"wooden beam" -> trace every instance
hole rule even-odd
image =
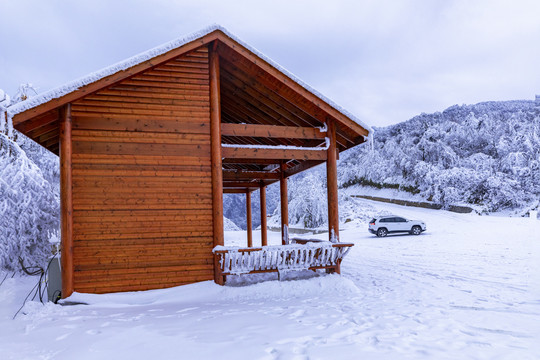
[[[338,202],[337,166],[337,160],[336,137],[335,138],[336,130],[336,125],[334,121],[329,121],[327,125],[328,129],[329,147],[327,151],[328,155],[327,162],[327,187],[328,209],[328,215],[329,237],[330,241],[339,241],[339,225]]]
[[[327,151],[322,150],[316,150],[308,149],[310,150],[296,149],[278,148],[274,149],[270,148],[258,148],[236,147],[222,147],[222,154],[223,158],[239,158],[270,159],[291,160],[289,159],[304,160],[326,160],[327,155]]]
[[[265,125],[243,124],[222,123],[222,135],[233,136],[258,137],[278,138],[299,139],[323,139],[326,137],[326,133],[317,128],[305,127],[283,126]]]
[[[236,181],[230,182],[226,181],[222,184],[224,188],[251,188],[258,189],[260,186],[260,182]]]
[[[247,164],[268,165],[279,165],[280,161],[279,160],[269,159],[255,159],[229,158],[225,158],[221,160],[223,164]]]
[[[266,198],[266,186],[261,186],[260,189],[260,206],[261,228],[261,245],[263,246],[267,246],[267,219]]]
[[[252,219],[251,198],[251,194],[248,190],[248,192],[246,192],[246,206],[247,226],[247,245],[249,248],[253,247],[252,225]]]
[[[280,178],[280,174],[275,172],[257,171],[241,171],[227,170],[223,170],[223,180],[249,180],[276,179],[276,180]]]
[[[281,233],[282,245],[286,245],[285,238],[288,235],[288,204],[287,183],[287,179],[285,176],[285,172],[287,167],[285,162],[282,161],[280,165],[281,174],[280,181],[280,191],[281,213]]]
[[[72,144],[71,131],[72,127],[71,110],[71,104],[67,103],[59,112],[60,124],[60,185],[61,219],[61,236],[62,298],[70,297],[74,290],[74,285],[73,278],[74,274],[73,251],[73,205],[72,182]]]
[[[219,64],[219,57],[216,50],[217,42],[214,42],[209,48],[210,93],[210,120],[211,154],[212,199],[213,221],[213,246],[224,245],[223,210],[223,188],[222,169],[221,138],[221,112]],[[224,281],[223,276],[220,275],[220,266],[214,259],[214,281],[218,284],[223,285]]]
[[[250,191],[249,189],[243,188],[224,188],[223,191],[223,193],[234,194],[244,194],[248,191]]]

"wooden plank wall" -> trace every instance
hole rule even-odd
[[[166,287],[213,279],[213,262],[212,197],[210,159],[210,126],[208,50],[204,47],[73,103],[73,153],[74,291],[95,293],[142,290]]]

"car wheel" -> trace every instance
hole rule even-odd
[[[420,235],[422,231],[420,226],[413,226],[410,233],[414,235]]]
[[[377,231],[377,236],[380,237],[386,237],[388,233],[387,229],[385,228],[379,228]]]

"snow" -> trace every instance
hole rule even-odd
[[[540,222],[529,219],[462,214],[364,201],[366,208],[426,221],[429,230],[420,236],[400,235],[377,238],[367,232],[367,223],[341,230],[341,241],[356,243],[342,264],[342,276],[307,273],[292,273],[287,280],[277,281],[274,274],[232,277],[229,286],[220,287],[210,281],[163,290],[103,295],[75,294],[68,300],[84,302],[90,305],[63,306],[30,301],[16,319],[11,318],[34,283],[34,278],[23,277],[7,278],[0,288],[0,344],[3,359],[73,359],[119,358],[124,359],[232,358],[244,359],[537,359],[540,352]],[[246,232],[227,231],[225,246],[246,246]],[[269,232],[269,245],[280,244],[280,233]],[[260,245],[260,231],[253,231],[254,246]],[[327,240],[328,233],[315,236]]]
[[[229,37],[284,74],[311,93],[316,96],[339,112],[352,120],[365,129],[371,134],[373,131],[371,127],[328,98],[323,95],[256,49],[245,43],[220,25],[215,24],[196,32],[169,42],[97,71],[66,84],[43,93],[16,104],[8,109],[8,115],[13,116],[20,113],[56,98],[59,98],[89,84],[116,73],[127,69],[186,44],[197,40],[214,31],[219,30]]]

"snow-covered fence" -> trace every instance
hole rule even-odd
[[[323,243],[308,243],[304,245],[293,244],[289,245],[267,246],[255,248],[226,247],[222,246],[215,247],[213,251],[219,265],[221,276],[246,274],[264,272],[276,272],[296,270],[306,270],[327,269],[331,271],[339,273],[341,261],[353,245],[352,243],[333,243],[325,242]]]

